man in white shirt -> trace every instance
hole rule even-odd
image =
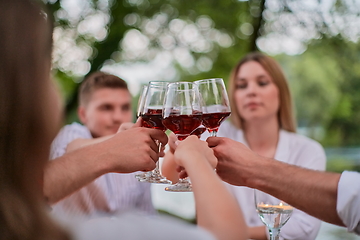
[[[246,186],[258,189],[276,197],[313,216],[330,223],[347,227],[349,231],[360,235],[360,173],[346,171],[341,174],[311,170],[295,166],[271,159],[259,156],[244,145],[228,138],[216,137],[211,137],[206,140],[219,161],[216,170],[219,176],[225,181],[233,185],[242,186]]]
[[[85,78],[79,90],[79,100],[78,115],[80,120],[84,125],[78,123],[74,123],[64,126],[54,140],[51,149],[50,159],[53,159],[87,145],[106,140],[111,137],[118,131],[119,127],[122,123],[131,122],[132,118],[131,101],[131,95],[128,90],[126,82],[118,77],[101,72],[95,72]],[[108,173],[96,179],[81,189],[60,201],[53,206],[53,214],[59,213],[84,214],[89,215],[109,213],[113,214],[131,209],[135,209],[150,214],[156,213],[151,201],[150,184],[138,182],[134,177],[135,173],[122,174],[118,173]]]

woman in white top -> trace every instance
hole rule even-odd
[[[293,114],[292,103],[289,88],[285,77],[278,63],[272,58],[261,53],[255,52],[247,55],[234,67],[229,82],[229,96],[232,110],[230,121],[224,122],[221,126],[218,133],[218,137],[227,137],[245,144],[252,150],[262,156],[277,159],[277,160],[307,168],[318,170],[325,170],[326,158],[323,148],[320,144],[306,137],[296,134],[296,125]],[[282,228],[280,238],[306,240],[315,239],[320,227],[320,221],[296,209],[289,220]],[[255,208],[253,189],[229,185],[237,199],[243,211],[247,223],[249,227],[250,237],[254,239],[266,239],[268,234],[264,226],[257,215]]]
[[[296,124],[294,119],[290,92],[284,75],[278,63],[270,57],[260,53],[256,52],[246,55],[233,69],[229,82],[229,95],[232,113],[229,121],[224,122],[220,127],[217,136],[226,137],[245,144],[253,151],[264,157],[274,158],[281,161],[307,168],[318,170],[325,170],[326,158],[323,148],[320,144],[306,137],[296,134]],[[265,239],[269,238],[267,230],[256,213],[253,189],[228,184],[229,188],[236,197],[245,217],[251,239]],[[283,239],[311,240],[316,238],[320,227],[321,221],[298,210],[294,210],[291,218],[282,228],[280,236]],[[175,170],[174,163],[171,159],[171,152],[166,154],[162,169],[165,176],[174,182],[178,176]]]
[[[64,181],[70,181],[79,188],[101,173],[116,172],[132,172],[156,166],[152,159],[157,159],[160,151],[154,141],[158,140],[165,145],[168,137],[160,130],[139,127],[141,121],[137,122],[138,126],[118,133],[105,141],[73,151],[53,161],[59,161],[55,164],[48,161],[50,145],[60,125],[61,117],[59,94],[50,78],[51,62],[52,30],[50,25],[51,17],[39,5],[41,1],[33,0],[13,0],[11,1],[0,1],[0,44],[2,51],[0,58],[0,210],[0,239],[48,240],[93,239],[217,239],[247,239],[247,229],[236,201],[228,191],[213,170],[218,161],[207,144],[193,136],[181,143],[175,153],[175,163],[185,168],[193,180],[195,199],[199,217],[198,226],[182,224],[164,217],[154,218],[140,216],[134,213],[124,214],[114,218],[105,217],[92,219],[76,224],[73,217],[64,216],[66,224],[71,224],[73,232],[64,230],[48,215],[43,192],[43,178],[46,183],[46,176],[56,176]],[[69,190],[63,190],[64,184],[56,183],[53,178],[50,182],[60,187],[52,191],[69,192]],[[137,145],[135,150],[128,152],[123,145],[130,146]],[[70,171],[81,168],[79,174],[71,175]],[[136,142],[132,136],[140,137],[144,141]],[[196,172],[201,169],[201,176]],[[44,184],[51,188],[49,182]],[[122,155],[125,150],[128,154]],[[116,162],[121,164],[116,166]]]

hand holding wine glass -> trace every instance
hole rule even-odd
[[[155,81],[150,81],[147,87],[147,90],[143,97],[143,102],[139,102],[139,108],[138,112],[142,119],[142,123],[143,127],[151,128],[160,130],[165,131],[166,129],[162,123],[162,108],[166,90],[167,82]],[[139,181],[157,183],[171,184],[171,181],[167,180],[165,177],[160,174],[159,165],[159,161],[157,161],[155,169],[149,173],[146,173],[145,176],[139,176],[137,177]],[[161,148],[161,146],[158,147]]]
[[[196,85],[190,82],[175,82],[168,85],[165,98],[163,109],[163,124],[176,135],[178,140],[183,140],[187,137],[197,128],[201,125],[202,121],[201,102],[198,89]],[[191,183],[186,179],[180,179],[179,182],[166,188],[165,190],[170,191],[182,192],[191,191]]]
[[[256,209],[261,220],[266,226],[268,228],[270,235],[270,240],[278,240],[280,232],[281,227],[288,221],[293,211],[293,207],[282,201],[263,192],[258,190],[254,190],[254,193]]]
[[[228,97],[223,79],[219,78],[208,79],[195,81],[195,84],[198,85],[199,91],[203,101],[202,111],[203,113],[202,119],[203,121],[203,125],[206,127],[210,134],[210,136],[216,136],[218,129],[220,125],[231,113],[230,105]]]

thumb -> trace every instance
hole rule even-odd
[[[135,123],[131,128],[141,127],[142,125],[142,119],[140,116]]]
[[[119,128],[118,131],[119,132],[121,132],[128,129],[133,128],[131,127],[135,124],[131,122],[124,122],[126,123],[122,123]]]
[[[208,146],[212,148],[215,147],[220,144],[220,143],[222,139],[221,137],[208,137],[206,140],[206,141],[208,144]]]

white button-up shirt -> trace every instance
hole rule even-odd
[[[337,203],[337,211],[340,218],[347,227],[349,231],[360,235],[360,173],[354,172],[344,171],[341,176],[338,184]]]
[[[114,214],[132,209],[145,212],[151,214],[157,213],[152,204],[150,185],[149,183],[139,182],[135,177],[135,173],[124,174],[116,173],[108,173],[98,178],[89,184],[52,206],[52,210],[53,214],[60,214],[91,215]],[[67,145],[74,140],[79,138],[88,139],[92,138],[91,134],[85,126],[77,123],[73,123],[63,127],[53,142],[51,147],[50,160],[59,157],[65,154]]]

